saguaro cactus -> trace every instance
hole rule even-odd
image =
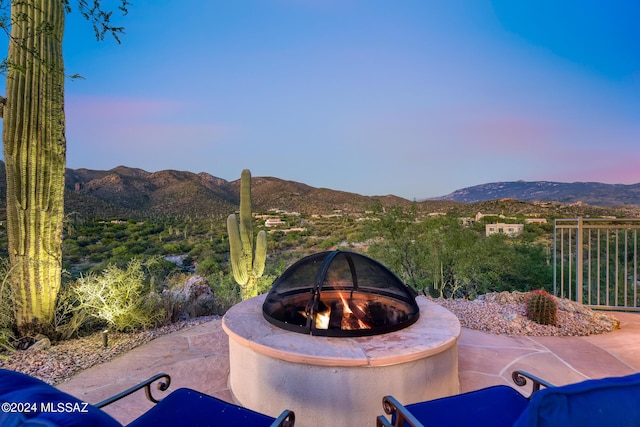
[[[25,335],[38,331],[46,333],[52,323],[55,301],[61,284],[63,203],[66,142],[65,138],[64,93],[64,70],[62,53],[65,1],[29,0],[11,2],[11,35],[9,43],[6,104],[3,109],[3,142],[7,181],[7,217],[8,251],[12,266],[12,293],[15,304],[15,318],[20,334]]]
[[[237,214],[231,214],[227,219],[227,225],[230,249],[230,259],[234,278],[241,288],[241,296],[243,300],[256,296],[258,291],[258,279],[263,275],[266,257],[266,232],[263,230],[258,233],[254,243],[251,197],[251,175],[249,169],[244,169],[241,175],[239,220]]]

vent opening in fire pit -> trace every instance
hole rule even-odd
[[[341,337],[366,336],[392,332],[406,327],[416,322],[419,317],[419,309],[415,299],[416,293],[385,266],[369,257],[353,252],[336,250],[314,254],[300,260],[287,269],[274,283],[263,304],[263,314],[266,320],[275,325],[288,330],[315,335]]]

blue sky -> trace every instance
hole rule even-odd
[[[113,19],[127,29],[120,45],[109,39],[96,43],[91,27],[75,12],[67,17],[64,50],[67,74],[81,74],[85,79],[66,81],[67,167],[105,170],[122,165],[153,171],[171,169],[204,172],[229,180],[238,179],[243,168],[249,168],[254,176],[269,176],[367,195],[395,194],[409,199],[441,196],[460,188],[489,182],[518,180],[589,181],[630,184],[640,182],[640,24],[640,3],[636,1],[453,0],[134,0],[127,17]]]

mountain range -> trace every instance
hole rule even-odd
[[[162,214],[225,215],[236,210],[239,205],[239,190],[240,180],[229,181],[204,173],[169,170],[150,172],[139,169],[120,166],[107,171],[101,171],[85,169],[68,169],[66,176],[66,210],[86,211],[85,207],[89,204],[94,204],[100,213],[106,209],[114,214],[120,209],[120,215],[132,212],[142,212]],[[336,210],[349,211],[363,211],[369,208],[375,203],[380,203],[384,206],[407,205],[412,202],[395,196],[370,197],[341,191],[312,187],[305,184],[272,177],[252,177],[252,204],[255,211],[265,211],[271,209],[280,209],[305,213],[324,213]]]
[[[239,204],[239,180],[229,181],[204,173],[169,170],[150,172],[135,168],[119,166],[110,170],[66,169],[65,211],[70,215],[75,213],[88,217],[135,217],[157,215],[225,216],[237,209]],[[558,183],[541,181],[533,182],[518,181],[484,184],[458,190],[446,196],[417,202],[420,210],[428,212],[445,212],[455,209],[462,214],[474,214],[479,211],[490,212],[508,205],[513,213],[547,213],[564,209],[566,215],[607,215],[622,207],[628,212],[640,211],[640,185],[617,185],[597,183]],[[336,190],[313,187],[302,183],[271,177],[252,177],[252,200],[255,212],[279,209],[309,214],[339,212],[363,212],[375,206],[409,206],[413,202],[393,195],[379,196],[367,196]],[[6,188],[4,163],[0,161],[0,209],[6,206]],[[554,202],[562,206],[543,206],[538,202]],[[581,212],[575,213],[575,205],[583,205]]]
[[[566,183],[543,181],[526,182],[521,180],[513,182],[500,182],[478,185],[457,190],[447,195],[435,199],[440,200],[448,200],[466,203],[474,203],[489,200],[512,198],[523,201],[543,201],[563,203],[575,203],[579,202],[595,206],[617,207],[629,205],[640,205],[640,183],[628,185],[620,184],[607,184],[596,182],[580,182]]]

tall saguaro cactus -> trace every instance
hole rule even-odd
[[[241,288],[241,296],[243,300],[256,296],[258,291],[258,279],[263,275],[266,257],[266,232],[263,230],[258,233],[254,243],[251,197],[251,175],[249,169],[244,169],[241,175],[239,220],[236,214],[231,214],[227,219],[227,225],[230,249],[230,257],[234,278]]]
[[[64,100],[64,71],[62,47],[66,2],[58,0],[26,0],[11,2],[11,37],[9,42],[6,104],[3,109],[3,142],[7,179],[7,213],[8,249],[12,267],[12,292],[15,305],[15,317],[20,334],[24,335],[36,331],[46,331],[52,323],[55,302],[61,283],[62,247],[61,249],[64,200],[64,178],[66,155]]]

